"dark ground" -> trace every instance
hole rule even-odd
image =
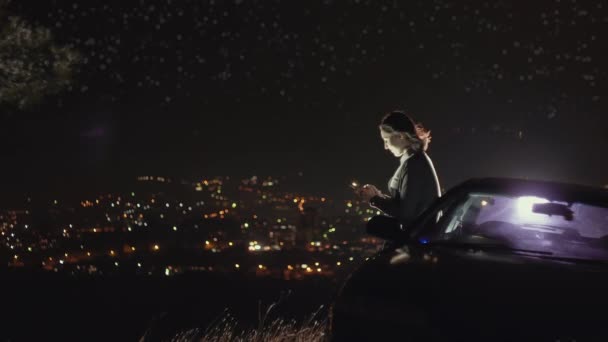
[[[306,319],[322,305],[326,308],[339,285],[340,281],[323,278],[312,278],[302,281],[286,281],[268,278],[250,278],[243,276],[229,276],[205,273],[187,274],[170,277],[135,277],[79,278],[49,273],[20,273],[4,271],[0,273],[3,282],[2,289],[3,299],[0,317],[3,327],[0,331],[0,341],[25,341],[36,340],[59,341],[73,340],[86,341],[136,341],[149,330],[150,341],[167,340],[180,331],[195,328],[204,328],[225,314],[225,310],[240,323],[240,328],[257,327],[260,304],[263,312],[283,295],[290,293],[268,316],[269,321],[277,317],[300,320]]]

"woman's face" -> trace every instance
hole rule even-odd
[[[380,128],[381,137],[384,143],[384,148],[392,153],[396,157],[400,157],[406,152],[408,145],[406,140],[402,133],[388,133],[381,129]]]

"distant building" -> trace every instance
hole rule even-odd
[[[274,225],[269,232],[269,237],[271,241],[271,244],[284,248],[288,248],[296,246],[296,227],[292,225]]]
[[[305,207],[300,216],[300,220],[299,225],[297,228],[296,240],[296,244],[300,246],[308,245],[312,241],[318,241],[321,237],[321,233],[319,213],[317,208],[309,207]]]

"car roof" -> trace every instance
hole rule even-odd
[[[496,178],[477,178],[471,179],[462,183],[460,189],[471,192],[479,192],[500,193],[517,196],[538,196],[556,200],[590,202],[595,203],[608,204],[608,189],[579,184],[537,180],[510,178]]]

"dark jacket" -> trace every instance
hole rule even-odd
[[[374,196],[370,201],[371,205],[388,215],[397,218],[404,226],[408,225],[419,215],[436,199],[441,195],[441,192],[438,179],[432,162],[426,153],[422,152],[417,152],[404,162],[406,163],[397,176],[399,180],[397,189],[389,189],[390,193],[389,197]]]

